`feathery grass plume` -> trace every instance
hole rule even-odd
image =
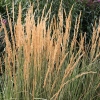
[[[98,54],[97,49],[99,44],[98,43],[100,32],[98,31],[99,29],[99,24],[97,28],[96,26],[96,21],[95,24],[93,28],[93,33],[92,37],[91,50],[90,52],[91,58],[92,61],[94,57],[95,59],[95,56],[98,55]],[[97,53],[97,54],[96,54],[96,53]]]
[[[24,30],[22,24],[21,17],[22,19],[22,15],[21,2],[19,5],[19,11],[18,15],[17,24],[15,26],[15,31],[16,35],[15,33],[16,40],[16,44],[17,42],[16,47],[19,49],[23,44],[23,39],[22,39],[24,36]]]
[[[66,26],[66,30],[65,34],[60,34],[64,32],[60,31],[63,30],[63,27],[60,26],[62,25],[58,23],[58,27],[57,25],[56,27],[57,24],[55,24],[54,28],[55,27],[53,31],[55,32],[52,37],[50,41],[51,41],[50,45],[50,49],[51,48],[53,49],[48,52],[50,52],[49,61],[49,65],[45,78],[44,82],[44,86],[45,88],[47,78],[50,73],[55,70],[59,68],[57,67],[58,68],[54,69],[55,64],[59,63],[58,64],[62,61],[62,60],[65,54],[66,54],[66,50],[65,47],[66,49],[66,44],[69,44],[68,43],[69,35],[71,23],[71,21],[70,23],[71,19],[70,16],[71,18],[71,14],[72,8],[67,19],[66,20],[66,24],[67,22]],[[49,25],[52,26],[53,22]],[[55,35],[56,33],[57,35],[56,36],[58,37],[55,37]],[[58,17],[61,18],[62,18],[63,17]],[[61,30],[59,30],[60,27]],[[66,40],[68,42],[66,43]],[[54,42],[54,47],[53,45]],[[60,7],[59,9],[61,9]],[[59,19],[61,20],[63,19]],[[61,49],[62,47],[62,51]],[[55,30],[57,31],[54,31]]]
[[[12,76],[12,71],[13,73],[12,68],[12,64],[11,64],[13,61],[13,56],[11,48],[11,45],[8,37],[9,33],[8,33],[5,25],[3,23],[4,33],[5,31],[5,35],[6,49],[5,48],[7,59],[4,59],[10,61],[8,62],[7,63],[8,66],[6,67],[10,73],[10,76]],[[5,60],[5,62],[6,62],[6,61]]]
[[[75,26],[74,31],[73,40],[72,38],[70,50],[71,52],[72,53],[76,51],[75,49],[77,49],[76,44],[78,41],[77,42],[78,35],[79,25],[80,23],[81,11],[80,14],[78,18],[76,18]]]
[[[8,38],[10,34],[10,36],[9,40],[11,45],[11,49],[14,51],[12,51],[13,57],[12,55],[13,60],[12,64],[13,68],[13,75],[15,72],[15,68],[16,70],[15,66],[17,66],[15,64],[16,60],[15,62],[16,58],[15,60],[16,53],[15,42],[14,30],[15,32],[14,28],[13,24],[14,25],[14,23],[12,23],[12,21],[9,15],[8,8],[6,5],[7,17],[8,15],[8,23],[10,32],[9,30],[8,33]]]

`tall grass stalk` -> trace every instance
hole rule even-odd
[[[75,28],[73,38],[71,39],[70,35],[72,15],[71,14],[73,7],[71,9],[68,16],[66,18],[66,25],[65,32],[63,32],[63,20],[62,13],[63,9],[62,5],[60,6],[58,16],[59,22],[56,20],[55,15],[52,19],[50,25],[46,26],[46,21],[47,21],[49,17],[48,17],[50,13],[47,13],[46,17],[42,17],[43,19],[38,18],[38,22],[36,23],[34,19],[33,6],[34,5],[31,5],[26,14],[25,22],[23,26],[21,19],[22,17],[22,11],[21,4],[19,4],[19,10],[18,17],[17,21],[14,26],[14,31],[12,31],[12,26],[10,18],[8,18],[8,20],[12,41],[12,45],[8,38],[9,34],[4,24],[2,24],[3,29],[4,27],[5,37],[6,46],[5,51],[5,72],[2,77],[3,81],[3,85],[0,97],[3,100],[13,100],[11,99],[18,100],[63,100],[99,100],[100,96],[100,73],[99,66],[100,62],[98,60],[100,57],[100,26],[96,27],[94,25],[93,29],[93,33],[92,37],[90,41],[91,45],[90,51],[89,52],[86,48],[85,40],[86,36],[81,33],[80,37],[78,37],[79,32],[78,31],[80,22],[81,14],[76,18]],[[77,40],[77,37],[81,38]],[[48,11],[50,12],[51,7]]]

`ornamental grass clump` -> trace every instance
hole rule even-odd
[[[100,31],[100,26],[96,27],[96,23],[93,28],[93,34],[91,40],[90,50],[88,52],[88,48],[86,42],[86,34],[84,34],[80,33],[80,37],[78,37],[81,15],[81,11],[80,13],[76,18],[75,24],[74,27],[73,37],[70,37],[72,18],[72,11],[74,6],[73,5],[68,15],[65,20],[66,21],[65,30],[63,33],[63,9],[62,5],[60,5],[58,14],[59,22],[57,21],[55,16],[51,19],[50,18],[52,3],[51,5],[46,16],[42,16],[38,18],[37,22],[36,24],[34,13],[33,5],[30,5],[30,7],[27,11],[26,15],[25,22],[26,23],[22,24],[22,11],[21,4],[19,4],[18,16],[17,21],[14,25],[14,31],[12,31],[12,23],[10,18],[8,16],[8,20],[11,36],[12,41],[9,41],[8,35],[8,31],[3,23],[3,27],[5,34],[5,39],[6,45],[4,58],[5,64],[5,71],[2,76],[3,82],[3,87],[1,88],[0,99],[3,100],[9,99],[24,100],[36,100],[34,99],[41,100],[76,100],[81,99],[88,100],[90,99],[99,100],[100,96],[99,94],[100,74],[99,66],[100,50],[100,37],[99,39]],[[47,20],[51,20],[51,21],[47,27]],[[43,15],[45,12],[45,7],[42,13]],[[77,36],[79,39],[77,42]]]

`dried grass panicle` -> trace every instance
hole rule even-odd
[[[98,50],[99,46],[98,42],[99,44],[99,38],[100,40],[99,35],[100,37],[99,26],[100,28],[99,24],[97,28],[96,25],[97,23],[95,21],[95,25],[93,27],[93,33],[92,38],[91,49],[90,53],[91,57],[91,62],[93,59],[93,57],[94,59],[97,54],[98,56],[99,51]]]
[[[5,25],[3,23],[2,25],[4,30],[5,36],[6,47],[5,50],[7,59],[6,57],[5,60],[6,63],[8,66],[7,65],[6,70],[7,68],[10,74],[10,76],[12,76],[13,70],[12,66],[13,60],[13,54],[10,41],[9,40],[9,33],[8,33]],[[6,61],[10,61],[8,62],[6,62]]]
[[[50,36],[46,37],[50,40],[48,40],[49,43],[48,44],[50,43],[50,47],[49,45],[47,45],[48,48],[46,49],[50,51],[46,51],[50,54],[48,54],[49,56],[48,60],[49,58],[49,64],[48,62],[49,65],[46,75],[44,82],[44,87],[48,76],[48,75],[52,73],[53,71],[54,70],[58,69],[58,67],[57,67],[63,58],[65,54],[65,51],[64,50],[66,49],[64,48],[63,47],[61,51],[61,48],[62,44],[62,40],[64,40],[63,34],[61,34],[61,30],[58,29],[62,27],[60,25],[56,26],[58,24],[54,24],[57,23],[55,21],[53,24],[53,20],[52,23],[49,25],[52,26],[52,24],[55,26],[49,28],[51,28],[50,32],[51,31],[53,27],[53,31],[54,33],[50,39]],[[54,69],[54,65],[56,68]],[[48,32],[47,34],[49,35]],[[63,50],[64,52],[62,52]],[[63,53],[63,55],[61,54]],[[56,63],[56,66],[55,65]]]

